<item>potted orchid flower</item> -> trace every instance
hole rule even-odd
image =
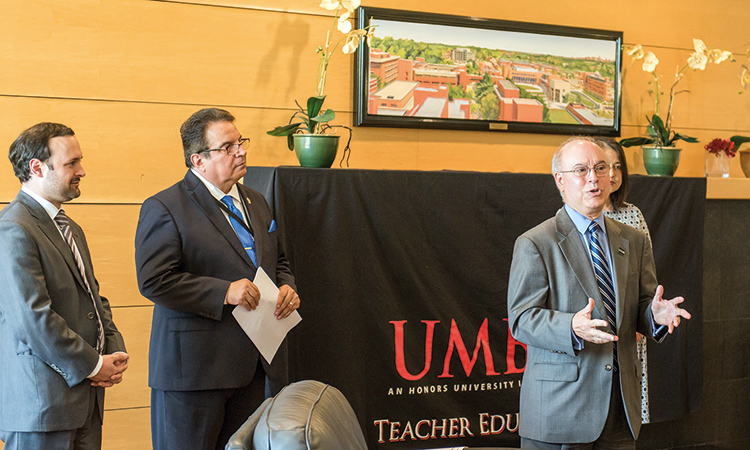
[[[353,29],[350,20],[352,14],[360,4],[360,0],[322,0],[319,6],[329,11],[333,11],[333,26],[327,33],[324,44],[317,47],[316,51],[320,56],[316,75],[315,96],[309,97],[304,108],[295,100],[298,109],[294,112],[288,124],[276,127],[266,133],[273,136],[286,136],[289,149],[295,151],[302,166],[313,167],[329,167],[335,158],[338,146],[339,136],[332,134],[337,127],[349,130],[349,140],[344,150],[342,161],[346,158],[348,163],[349,146],[351,139],[351,128],[340,125],[330,125],[329,122],[335,118],[335,112],[330,109],[322,109],[325,98],[324,92],[328,67],[331,57],[340,46],[344,54],[354,54],[362,40],[367,40],[368,46],[374,30],[372,25],[359,29]]]
[[[659,60],[652,51],[645,52],[640,44],[629,49],[627,53],[635,60],[643,60],[642,69],[653,76],[653,80],[648,83],[653,83],[655,88],[649,91],[654,94],[655,102],[655,111],[651,118],[647,117],[648,124],[646,136],[623,139],[619,143],[624,147],[642,145],[644,162],[647,172],[651,175],[659,175],[670,176],[674,174],[679,163],[680,148],[675,147],[675,142],[679,140],[694,143],[699,142],[696,138],[675,132],[672,127],[672,113],[675,95],[689,91],[683,90],[678,92],[677,87],[689,70],[705,70],[707,63],[719,64],[725,60],[735,61],[731,52],[707,47],[701,39],[693,39],[694,51],[688,58],[685,64],[677,69],[674,80],[669,91],[669,103],[664,121],[660,113],[660,104],[663,93],[660,89],[659,80],[656,70]]]
[[[739,73],[740,81],[742,86],[741,94],[745,91],[750,90],[750,67],[747,62],[741,65]],[[748,60],[750,60],[750,48],[747,49],[746,55]]]

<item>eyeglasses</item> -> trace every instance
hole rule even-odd
[[[611,165],[611,168],[615,171],[620,172],[622,171],[622,167],[621,163],[615,163]]]
[[[570,170],[563,171],[559,171],[559,173],[571,173],[575,176],[579,178],[586,178],[592,170],[595,173],[597,177],[602,177],[609,174],[610,166],[603,162],[596,165],[592,168],[585,166],[577,166]]]
[[[245,151],[249,151],[249,146],[250,138],[239,138],[238,143],[232,144],[228,144],[221,148],[205,149],[200,151],[199,153],[215,151],[221,151],[225,152],[228,156],[232,156],[236,155],[239,151],[241,146]]]

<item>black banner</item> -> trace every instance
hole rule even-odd
[[[370,449],[418,449],[457,446],[517,446],[519,390],[526,358],[525,347],[514,340],[508,331],[506,301],[508,276],[514,241],[520,234],[551,216],[563,205],[551,175],[490,173],[344,170],[285,168],[249,168],[244,184],[263,192],[273,208],[297,282],[303,320],[290,336],[290,364],[292,380],[317,379],[339,388],[350,401],[361,423]],[[697,408],[702,382],[702,245],[705,192],[705,179],[632,177],[630,200],[642,209],[651,230],[660,282],[665,285],[667,298],[683,295],[693,317],[662,345],[648,343],[652,420],[672,419]]]

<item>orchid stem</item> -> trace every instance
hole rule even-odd
[[[683,77],[685,72],[689,66],[687,64],[676,72],[675,81],[671,87],[670,92],[670,100],[666,119],[665,124],[667,130],[671,130],[672,111],[673,107],[674,98],[676,94],[675,90],[677,85]]]

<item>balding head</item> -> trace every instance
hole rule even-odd
[[[558,149],[553,158],[552,169],[556,184],[566,204],[583,215],[592,219],[599,216],[605,204],[610,192],[609,167],[605,153],[592,138],[584,137],[570,138]]]

